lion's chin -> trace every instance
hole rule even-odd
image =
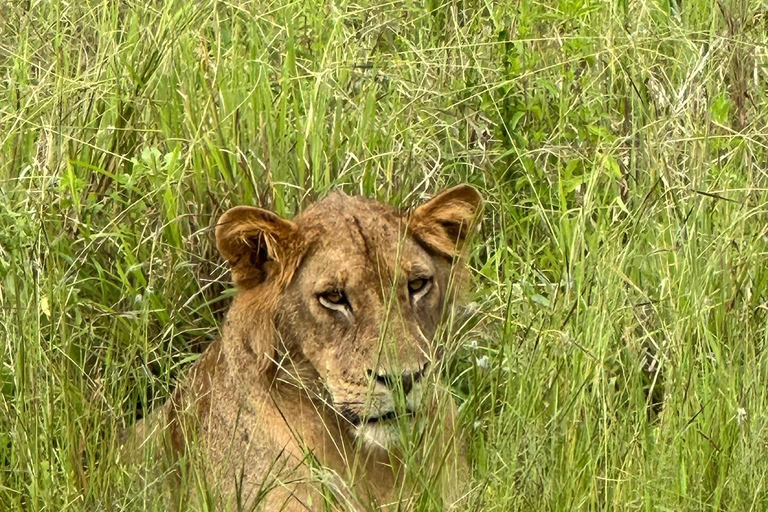
[[[401,443],[401,431],[396,421],[385,421],[387,422],[363,423],[355,427],[354,432],[355,436],[363,442],[368,448],[380,448],[389,450]]]

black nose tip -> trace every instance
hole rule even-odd
[[[420,370],[414,372],[406,371],[399,375],[393,374],[376,374],[376,381],[381,384],[394,391],[398,386],[398,380],[405,396],[408,395],[412,389],[415,383],[421,380],[429,364],[425,363]],[[373,374],[373,370],[368,370],[368,374],[369,376]]]

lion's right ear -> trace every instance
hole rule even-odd
[[[256,286],[273,276],[279,280],[291,278],[287,274],[295,270],[297,258],[300,252],[301,238],[296,224],[269,211],[254,207],[238,206],[229,210],[222,215],[216,227],[216,246],[221,255],[228,261],[231,268],[232,279],[239,288],[246,289]]]

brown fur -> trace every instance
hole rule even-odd
[[[350,509],[364,509],[394,505],[407,508],[422,484],[410,482],[401,459],[408,449],[383,441],[387,449],[375,444],[398,433],[390,424],[421,425],[423,418],[445,417],[443,424],[427,424],[425,436],[439,436],[440,440],[411,458],[424,479],[455,479],[460,462],[453,401],[432,375],[417,381],[421,370],[434,368],[441,352],[434,337],[442,318],[453,302],[455,291],[450,282],[463,271],[460,254],[481,206],[480,196],[474,188],[464,185],[443,192],[407,215],[381,203],[334,192],[290,221],[258,208],[236,207],[223,214],[216,231],[217,248],[232,268],[232,276],[240,291],[234,299],[223,326],[221,339],[210,346],[162,410],[171,451],[178,457],[196,448],[204,457],[211,484],[225,504],[258,505],[265,510],[323,510],[324,493]],[[328,307],[328,290],[342,290],[348,305]],[[420,285],[419,278],[431,278],[422,295],[408,287]],[[415,411],[416,418],[402,417],[406,407]],[[394,420],[380,420],[386,413],[400,415]]]

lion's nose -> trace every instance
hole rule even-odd
[[[377,382],[385,386],[391,390],[395,390],[398,386],[402,386],[403,394],[408,395],[412,389],[414,384],[421,380],[424,375],[429,363],[425,363],[418,371],[405,371],[399,374],[393,373],[387,373],[383,374],[377,373],[375,378]],[[373,373],[373,371],[369,369],[367,372],[370,377]]]

